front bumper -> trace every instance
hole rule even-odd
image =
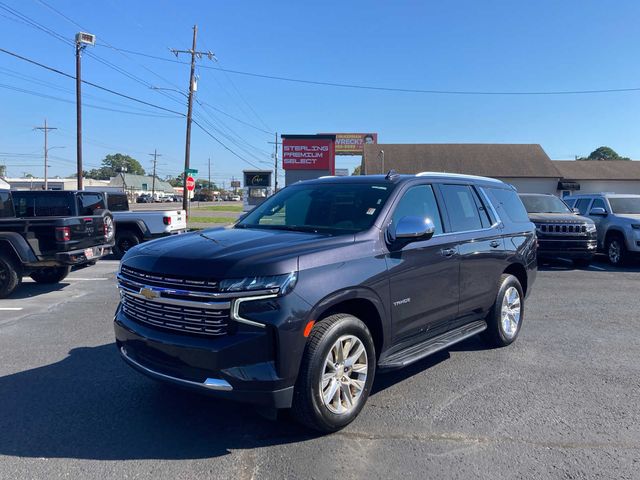
[[[538,236],[538,247],[537,254],[538,258],[557,258],[580,259],[588,259],[593,257],[597,250],[597,239],[593,238],[576,240],[560,239],[550,239]]]
[[[260,329],[242,324],[234,334],[217,338],[199,337],[176,334],[147,327],[128,318],[119,307],[114,320],[116,343],[123,360],[136,370],[152,378],[202,392],[219,398],[276,408],[289,408],[292,403],[294,378],[280,378],[277,367],[276,336],[270,328]]]

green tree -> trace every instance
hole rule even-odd
[[[596,161],[623,160],[631,160],[627,157],[621,157],[616,151],[609,147],[605,146],[601,146],[590,153],[588,157],[581,157],[577,160]]]
[[[114,154],[108,155],[102,160],[102,166],[98,169],[93,169],[86,173],[86,177],[101,180],[108,180],[126,169],[126,173],[140,175],[145,175],[145,171],[139,162],[131,156],[118,153]]]
[[[6,166],[4,165],[0,165],[0,177],[2,177],[6,176]]]

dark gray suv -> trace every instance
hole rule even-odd
[[[201,231],[145,243],[128,251],[117,274],[122,298],[114,319],[118,350],[129,365],[150,377],[226,398],[276,408],[291,408],[296,419],[319,431],[336,431],[351,422],[364,407],[377,370],[401,368],[480,332],[492,346],[505,346],[516,340],[523,323],[526,299],[536,276],[536,231],[514,189],[500,181],[481,177],[427,173],[409,176],[390,173],[385,176],[334,177],[300,182],[281,190],[229,228]]]

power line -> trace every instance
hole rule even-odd
[[[462,95],[511,96],[571,95],[614,93],[634,92],[640,91],[640,87],[605,89],[569,90],[529,91],[491,91],[469,90],[451,90],[421,89],[394,87],[386,87],[338,82],[319,81],[250,72],[211,66],[201,65],[200,68],[217,70],[233,74],[280,81],[331,87],[379,91],[444,95]],[[134,55],[142,56],[160,61],[184,64],[186,62],[161,57],[131,50],[119,49]]]
[[[89,85],[93,87],[121,97],[142,104],[184,117],[183,113],[160,106],[122,93],[86,80],[82,80],[82,83]],[[0,51],[19,59],[53,72],[75,80],[75,76],[23,56],[0,47]]]
[[[202,130],[206,134],[215,140],[219,144],[228,151],[241,160],[253,167],[259,169],[259,167],[253,163],[241,156],[222,142],[205,128],[195,119],[191,121]]]

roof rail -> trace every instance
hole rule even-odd
[[[431,172],[425,171],[427,172],[420,172],[415,175],[419,177],[426,176],[442,176],[458,178],[462,179],[475,180],[480,180],[497,183],[505,183],[500,180],[493,178],[481,176],[472,175],[455,173],[437,172]]]

